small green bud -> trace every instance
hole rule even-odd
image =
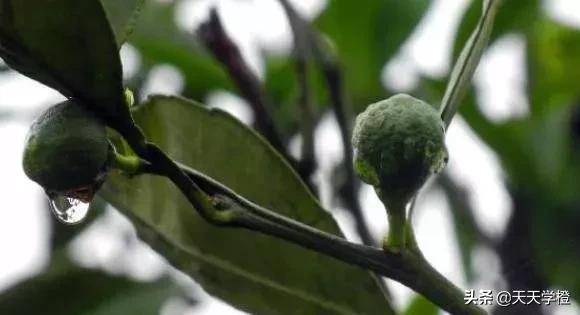
[[[135,101],[133,92],[128,88],[125,88],[124,90],[124,94],[125,102],[128,107],[132,107],[133,106]]]
[[[358,115],[353,133],[354,165],[356,171],[362,180],[375,187],[381,198],[385,202],[405,205],[420,188],[431,174],[438,172],[445,166],[447,159],[447,153],[444,142],[444,127],[437,111],[427,103],[405,94],[398,94],[385,100],[369,105],[365,111]]]
[[[102,182],[107,167],[109,152],[109,145],[104,124],[93,114],[80,105],[69,100],[51,107],[39,116],[32,125],[27,136],[23,157],[23,165],[24,171],[28,177],[39,184],[49,193],[66,194],[70,192],[80,192],[90,195],[91,189]],[[91,197],[87,195],[84,199]]]

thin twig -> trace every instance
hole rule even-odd
[[[292,166],[297,172],[312,192],[316,191],[315,187],[311,179],[312,172],[309,167],[304,167],[290,155],[279,131],[277,128],[270,110],[271,106],[268,102],[260,81],[247,64],[242,56],[238,47],[227,34],[219,18],[217,11],[214,7],[210,12],[209,20],[201,24],[197,32],[197,35],[220,63],[225,67],[233,81],[237,86],[239,91],[242,96],[251,106],[256,118],[256,128],[268,141]]]
[[[354,219],[357,232],[364,244],[370,245],[374,243],[364,218],[362,209],[358,197],[359,188],[360,184],[355,174],[352,163],[353,155],[352,150],[351,137],[352,125],[351,127],[352,115],[350,111],[350,107],[346,105],[342,76],[340,67],[334,55],[328,51],[330,51],[318,34],[294,9],[287,0],[279,0],[285,10],[290,21],[290,24],[301,31],[303,35],[302,40],[310,49],[314,58],[322,69],[325,79],[332,105],[339,127],[343,147],[344,157],[343,163],[346,174],[346,178],[343,184],[339,189],[338,195],[352,215]]]
[[[238,89],[242,96],[251,105],[256,117],[256,128],[283,156],[290,160],[286,147],[274,122],[261,85],[257,77],[247,64],[242,56],[238,47],[227,34],[222,24],[215,8],[210,11],[209,20],[201,24],[197,32],[197,35],[220,63],[225,67]]]
[[[310,88],[310,82],[308,74],[308,64],[310,60],[310,53],[301,28],[295,23],[290,23],[294,40],[294,50],[295,66],[299,91],[299,96],[298,100],[300,111],[300,119],[302,142],[301,159],[299,163],[300,173],[310,177],[316,168],[316,158],[314,138],[314,127],[315,123],[314,112],[312,101],[312,96]]]
[[[300,123],[302,139],[301,153],[301,157],[298,163],[299,173],[304,177],[310,178],[316,169],[317,165],[316,160],[316,156],[314,136],[314,127],[315,125],[314,112],[312,104],[312,96],[310,92],[309,85],[307,61],[301,57],[297,57],[295,66],[297,75],[297,80],[299,87],[299,96],[298,100],[300,111]]]

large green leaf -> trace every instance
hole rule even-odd
[[[350,1],[332,0],[317,22],[321,30],[328,35],[336,45],[338,56],[344,67],[346,84],[354,99],[355,106],[360,110],[369,103],[385,96],[381,84],[381,71],[390,58],[399,50],[402,44],[410,35],[428,8],[431,1],[423,0],[409,0],[405,1],[393,0],[368,0]]]
[[[245,230],[215,227],[202,220],[178,191],[166,179],[154,176],[146,176],[130,179],[118,174],[112,174],[101,191],[101,195],[130,218],[135,224],[142,238],[162,254],[174,265],[197,280],[210,293],[246,311],[256,314],[389,314],[389,306],[374,279],[368,272],[274,238]],[[135,111],[135,119],[150,140],[159,145],[173,158],[206,174],[228,186],[250,200],[325,231],[340,235],[339,228],[329,214],[322,209],[299,178],[274,150],[262,138],[229,115],[219,110],[209,110],[199,105],[182,99],[157,96]]]
[[[66,96],[82,100],[84,104],[103,113],[107,117],[118,121],[127,118],[128,112],[123,100],[122,73],[118,51],[114,36],[100,1],[96,0],[55,0],[51,1],[41,0],[0,0],[0,55],[10,67],[44,84],[56,89]]]
[[[137,20],[142,8],[145,4],[145,0],[101,0],[107,14],[108,19],[114,32],[117,44],[120,46],[125,42],[135,27]]]

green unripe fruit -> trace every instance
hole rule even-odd
[[[447,160],[447,153],[444,142],[444,130],[443,123],[437,111],[427,103],[405,94],[398,94],[385,100],[369,105],[365,111],[358,115],[353,133],[354,161],[354,168],[362,180],[369,184],[374,186],[383,202],[403,205],[408,202],[431,174],[438,172],[444,167]]]
[[[88,187],[94,187],[102,178],[105,173],[108,159],[109,144],[107,140],[105,126],[95,115],[79,105],[71,101],[65,101],[50,108],[40,115],[31,126],[26,141],[23,157],[23,168],[28,177],[39,184],[49,193],[65,193],[73,191],[82,191]]]

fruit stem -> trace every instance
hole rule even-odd
[[[395,250],[399,250],[406,247],[407,230],[406,208],[405,204],[397,203],[391,203],[388,205],[384,204],[387,209],[387,214],[388,218],[389,228],[388,232],[386,236],[383,240],[383,249]]]

